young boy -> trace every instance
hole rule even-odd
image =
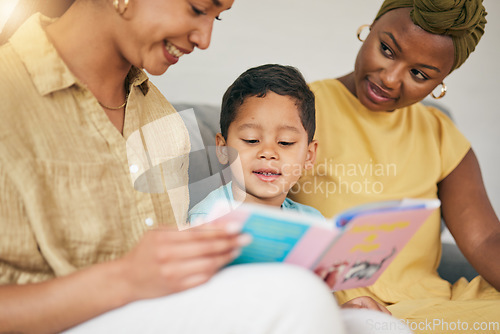
[[[221,133],[216,134],[217,156],[221,164],[231,164],[232,181],[209,194],[206,198],[190,210],[188,220],[194,225],[208,214],[216,202],[224,198],[228,203],[241,202],[264,204],[280,207],[284,210],[305,212],[316,215],[321,215],[317,209],[294,202],[286,197],[290,189],[299,179],[303,170],[312,168],[316,156],[317,142],[313,140],[315,129],[315,99],[300,72],[294,67],[270,64],[249,69],[241,75],[236,80],[227,90],[223,97],[220,121]]]
[[[286,197],[290,189],[299,179],[303,170],[312,168],[315,160],[318,143],[313,139],[315,130],[315,98],[300,72],[293,67],[273,64],[269,64],[249,69],[237,78],[224,94],[220,119],[221,133],[216,134],[217,156],[221,164],[230,164],[232,181],[212,192],[189,211],[189,220],[194,226],[211,211],[215,203],[225,198],[227,202],[246,202],[270,205],[280,207],[284,210],[303,212],[323,217],[319,211],[309,206],[297,203]],[[368,297],[359,297],[343,304],[342,308],[367,308],[391,314],[387,309]],[[331,286],[335,283],[335,277],[327,270],[319,270],[315,272]]]

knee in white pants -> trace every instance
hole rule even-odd
[[[343,333],[343,327],[338,306],[332,294],[326,285],[314,274],[308,270],[296,266],[283,264],[257,264],[229,267],[213,278],[213,282],[224,281],[226,289],[233,291],[234,295],[230,298],[247,305],[237,317],[242,317],[250,315],[255,319],[259,319],[258,327],[266,328],[273,327],[273,333]],[[254,334],[259,328],[254,328]]]

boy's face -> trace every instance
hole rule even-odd
[[[316,140],[308,144],[308,135],[301,122],[298,109],[291,97],[268,92],[265,97],[248,97],[239,108],[235,119],[228,128],[227,141],[218,133],[216,139],[217,146],[228,146],[234,148],[238,153],[241,166],[241,172],[239,163],[232,163],[231,168],[233,175],[233,194],[236,200],[278,206],[282,204],[289,190],[297,181],[301,175],[303,170],[312,168],[316,154],[317,144]],[[226,163],[228,158],[219,151],[219,159],[222,163]],[[235,157],[229,157],[229,161],[236,161]],[[225,150],[230,152],[235,150]]]

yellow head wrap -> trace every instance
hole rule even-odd
[[[486,12],[481,0],[385,0],[376,16],[376,20],[389,11],[393,9],[408,7],[412,8],[410,15],[413,22],[426,31],[435,34],[451,36],[454,44],[454,64],[451,71],[461,66],[473,51],[484,33]]]

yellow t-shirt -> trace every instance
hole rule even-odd
[[[2,117],[0,126],[0,284],[36,282],[59,276],[90,265],[120,257],[132,248],[147,230],[162,225],[174,225],[178,222],[185,222],[189,201],[187,187],[175,189],[173,195],[166,190],[154,193],[136,190],[138,175],[144,175],[152,166],[148,164],[160,152],[166,157],[181,157],[162,169],[164,179],[187,185],[188,153],[190,148],[188,133],[179,115],[139,69],[133,67],[128,76],[130,91],[126,108],[123,135],[115,128],[91,92],[73,76],[48,39],[43,28],[51,21],[39,15],[33,15],[13,36],[8,43],[0,48],[0,113]]]
[[[315,82],[310,85],[316,97],[318,154],[314,169],[306,173],[288,195],[294,200],[317,208],[327,217],[331,217],[341,211],[356,205],[369,202],[405,198],[437,198],[437,184],[458,165],[470,148],[470,144],[448,117],[438,110],[418,103],[392,112],[376,112],[368,110],[347,89],[340,81],[333,79]],[[480,298],[482,294],[498,300],[500,296],[496,291],[479,277],[470,284],[461,280],[454,288],[436,274],[441,254],[440,229],[440,213],[436,212],[420,229],[374,285],[370,287],[338,292],[339,301],[344,302],[357,296],[368,295],[387,305],[398,303],[390,308],[396,316],[419,321],[425,317],[432,318],[431,311],[439,315],[440,311],[455,307],[456,303],[451,306],[444,302],[465,296],[469,299]],[[488,314],[499,316],[500,311],[498,307]],[[446,311],[446,315],[454,319],[454,311]],[[470,313],[474,305],[468,304],[467,309]]]

